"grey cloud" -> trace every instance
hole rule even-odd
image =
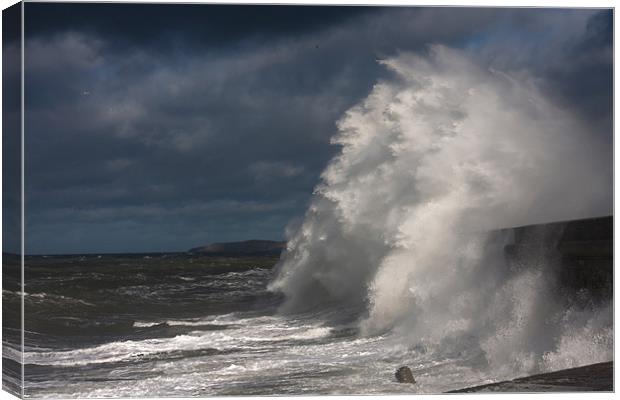
[[[468,9],[418,9],[394,8],[359,14],[347,20],[310,30],[268,37],[249,35],[224,48],[187,39],[179,52],[149,46],[115,48],[114,38],[73,29],[46,36],[30,36],[27,42],[27,189],[30,251],[65,252],[62,237],[68,229],[89,230],[92,240],[66,240],[70,251],[98,251],[101,239],[107,237],[106,249],[155,249],[185,249],[204,241],[248,238],[252,235],[279,238],[288,220],[302,213],[323,168],[338,149],[329,143],[341,115],[370,91],[375,82],[389,75],[376,60],[401,51],[425,51],[427,44],[439,42],[478,53],[481,61],[498,68],[522,68],[540,80],[553,97],[584,114],[610,101],[602,88],[608,77],[595,77],[597,70],[610,64],[609,46],[601,40],[609,36],[593,10],[563,11]],[[192,219],[187,215],[195,204],[264,204],[264,209],[250,207],[236,218],[231,214],[214,212]],[[605,134],[610,112],[596,113],[596,130]],[[179,40],[183,40],[183,27],[179,27]],[[131,229],[120,229],[131,221]],[[146,237],[158,236],[150,243]]]

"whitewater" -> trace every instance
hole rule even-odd
[[[471,359],[472,368],[482,368],[495,378],[552,370],[612,359],[612,313],[608,305],[594,311],[575,308],[565,299],[558,298],[548,252],[555,243],[536,244],[518,268],[507,265],[503,251],[510,238],[493,232],[507,227],[593,216],[611,197],[600,154],[603,144],[596,141],[585,122],[546,99],[536,80],[525,71],[500,71],[465,51],[430,45],[426,54],[403,54],[381,62],[393,73],[392,78],[376,84],[367,98],[347,112],[338,124],[339,132],[332,141],[342,149],[326,168],[302,224],[289,229],[288,247],[271,288],[286,294],[283,312],[344,305],[360,309],[358,324],[363,338],[388,332],[395,342],[435,354],[453,353]]]

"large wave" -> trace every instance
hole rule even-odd
[[[502,253],[506,237],[484,233],[504,227],[592,216],[611,209],[611,188],[604,150],[583,121],[547,100],[534,79],[523,71],[496,71],[466,52],[432,45],[426,55],[404,54],[382,61],[394,76],[376,84],[366,99],[348,111],[338,124],[339,131],[332,141],[342,149],[326,168],[302,223],[290,229],[287,247],[271,289],[285,293],[284,313],[334,305],[348,311],[361,310],[358,322],[362,334],[369,335],[390,331],[401,341],[424,349],[472,357],[509,375],[518,372],[553,369],[612,359],[611,309],[594,310],[569,307],[557,297],[544,248],[529,255],[524,268],[509,268]]]

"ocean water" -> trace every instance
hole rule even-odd
[[[267,290],[276,275],[276,257],[213,257],[182,254],[151,254],[147,255],[58,256],[26,258],[25,335],[25,397],[146,397],[242,395],[437,393],[524,375],[519,369],[499,370],[490,365],[476,337],[465,335],[444,339],[438,344],[423,340],[403,340],[402,331],[393,330],[367,335],[360,330],[360,321],[366,315],[363,310],[335,305],[293,313],[282,313],[283,295]],[[10,344],[10,339],[17,334],[5,326],[4,365],[8,368],[21,360],[18,347]],[[417,381],[415,385],[397,383],[393,373],[401,365],[410,366]],[[594,349],[593,340],[586,331],[579,342],[567,343],[571,349]],[[19,294],[5,285],[3,296],[5,306],[18,304]],[[5,374],[5,386],[11,377]]]
[[[393,393],[438,392],[491,381],[485,371],[476,368],[475,354],[454,353],[441,356],[428,352],[421,346],[404,346],[390,334],[361,336],[356,322],[359,311],[335,307],[313,312],[283,315],[277,312],[283,297],[266,289],[273,277],[276,258],[249,258],[205,257],[180,254],[152,254],[148,255],[127,255],[28,257],[26,261],[25,331],[25,396],[31,397],[205,396],[226,395]],[[393,371],[405,363],[414,370],[418,385],[398,384]],[[20,361],[19,349],[5,342],[5,364]],[[19,300],[18,294],[4,288],[5,305]]]

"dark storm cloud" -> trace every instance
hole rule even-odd
[[[250,37],[268,40],[284,35],[294,35],[318,30],[323,27],[341,23],[362,14],[376,11],[375,7],[346,7],[342,6],[324,7],[301,6],[293,7],[275,7],[255,5],[212,5],[208,6],[197,4],[153,4],[149,5],[123,4],[51,4],[28,6],[28,36],[50,35],[60,31],[78,31],[95,36],[108,38],[114,42],[112,51],[131,51],[137,47],[146,48],[154,52],[177,52],[196,47],[228,47]]]
[[[253,238],[280,238],[287,221],[301,214],[323,168],[337,149],[328,144],[338,118],[386,74],[375,60],[406,50],[423,51],[428,43],[442,43],[476,52],[485,63],[506,69],[522,68],[540,79],[556,99],[585,114],[596,108],[596,123],[603,127],[610,119],[611,74],[609,11],[450,9],[315,7],[140,6],[35,4],[27,3],[26,55],[27,209],[27,249],[28,253],[181,250],[210,241]]]
[[[2,241],[3,251],[17,254],[21,252],[21,138],[21,54],[18,40],[21,33],[21,9],[19,4],[3,10],[2,17],[3,24],[2,29],[3,38],[2,49],[3,56],[2,67],[2,77],[3,81],[2,90],[2,116],[2,188],[3,192],[2,205],[2,223],[3,237]]]
[[[613,96],[612,86],[613,78],[613,13],[608,10],[567,10],[563,12],[549,10],[545,12],[530,12],[529,18],[520,17],[513,19],[508,19],[501,29],[494,34],[484,38],[484,48],[482,52],[495,68],[506,70],[521,69],[537,77],[541,85],[558,105],[568,108],[593,124],[603,124],[593,128],[593,132],[599,132],[611,141]]]

